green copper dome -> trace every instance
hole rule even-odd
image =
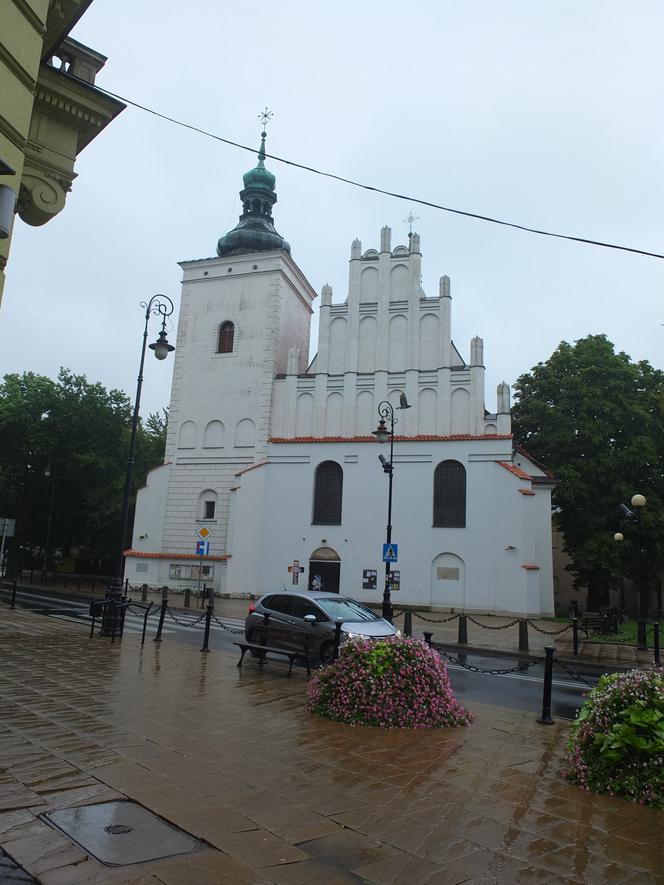
[[[219,257],[280,249],[290,253],[290,246],[275,229],[272,216],[272,206],[278,201],[275,189],[276,177],[264,167],[266,133],[262,132],[257,166],[245,173],[243,177],[244,189],[240,192],[243,208],[243,212],[236,227],[218,240],[217,253]]]

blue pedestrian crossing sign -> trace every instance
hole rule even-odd
[[[201,540],[196,542],[196,555],[201,556],[205,556],[209,555],[210,547],[210,542]]]
[[[395,543],[388,544],[383,544],[383,562],[390,563],[394,563],[398,562],[398,545]]]

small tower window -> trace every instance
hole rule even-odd
[[[217,353],[232,353],[234,344],[234,324],[229,321],[225,321],[219,326],[218,344]]]

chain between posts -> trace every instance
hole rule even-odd
[[[428,618],[422,615],[415,611],[413,611],[412,614],[419,619],[428,623],[445,623],[459,618],[459,614],[454,614],[449,617],[445,618],[438,619]]]
[[[236,635],[244,634],[244,628],[234,628],[229,626],[225,624],[215,616],[213,614],[213,620],[224,630]]]
[[[437,652],[453,663],[467,670],[474,672],[490,675],[505,675],[510,673],[528,670],[532,667],[542,663],[545,659],[541,657],[529,662],[520,664],[514,667],[501,669],[497,668],[491,669],[487,669],[464,663],[438,646],[433,645]]]
[[[549,631],[539,627],[531,620],[527,618],[527,623],[531,626],[538,632],[545,635],[560,635],[568,630],[572,629],[573,624],[568,624],[564,627],[558,630],[553,631]]]
[[[506,624],[494,626],[490,625],[485,625],[481,623],[469,615],[466,615],[467,619],[477,626],[483,629],[492,630],[500,630],[509,628],[520,622],[518,618]]]
[[[581,682],[590,688],[595,688],[594,684],[589,682],[578,674],[575,673],[561,661],[557,658],[553,659],[554,664],[565,670],[566,673],[577,681]]]
[[[188,627],[193,627],[202,621],[205,617],[205,612],[199,617],[195,620],[184,621],[179,619],[174,616],[170,608],[167,608],[167,612],[170,618],[177,624],[181,626]]]

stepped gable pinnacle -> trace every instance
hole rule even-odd
[[[274,189],[276,178],[264,165],[266,133],[265,128],[261,133],[261,144],[258,154],[258,161],[256,166],[244,174],[243,179],[244,188],[240,193],[243,208],[243,212],[236,227],[220,238],[217,247],[217,254],[221,257],[281,249],[290,254],[290,246],[275,229],[272,216],[272,207],[277,201],[277,195]],[[259,116],[265,126],[271,115],[267,110]]]

